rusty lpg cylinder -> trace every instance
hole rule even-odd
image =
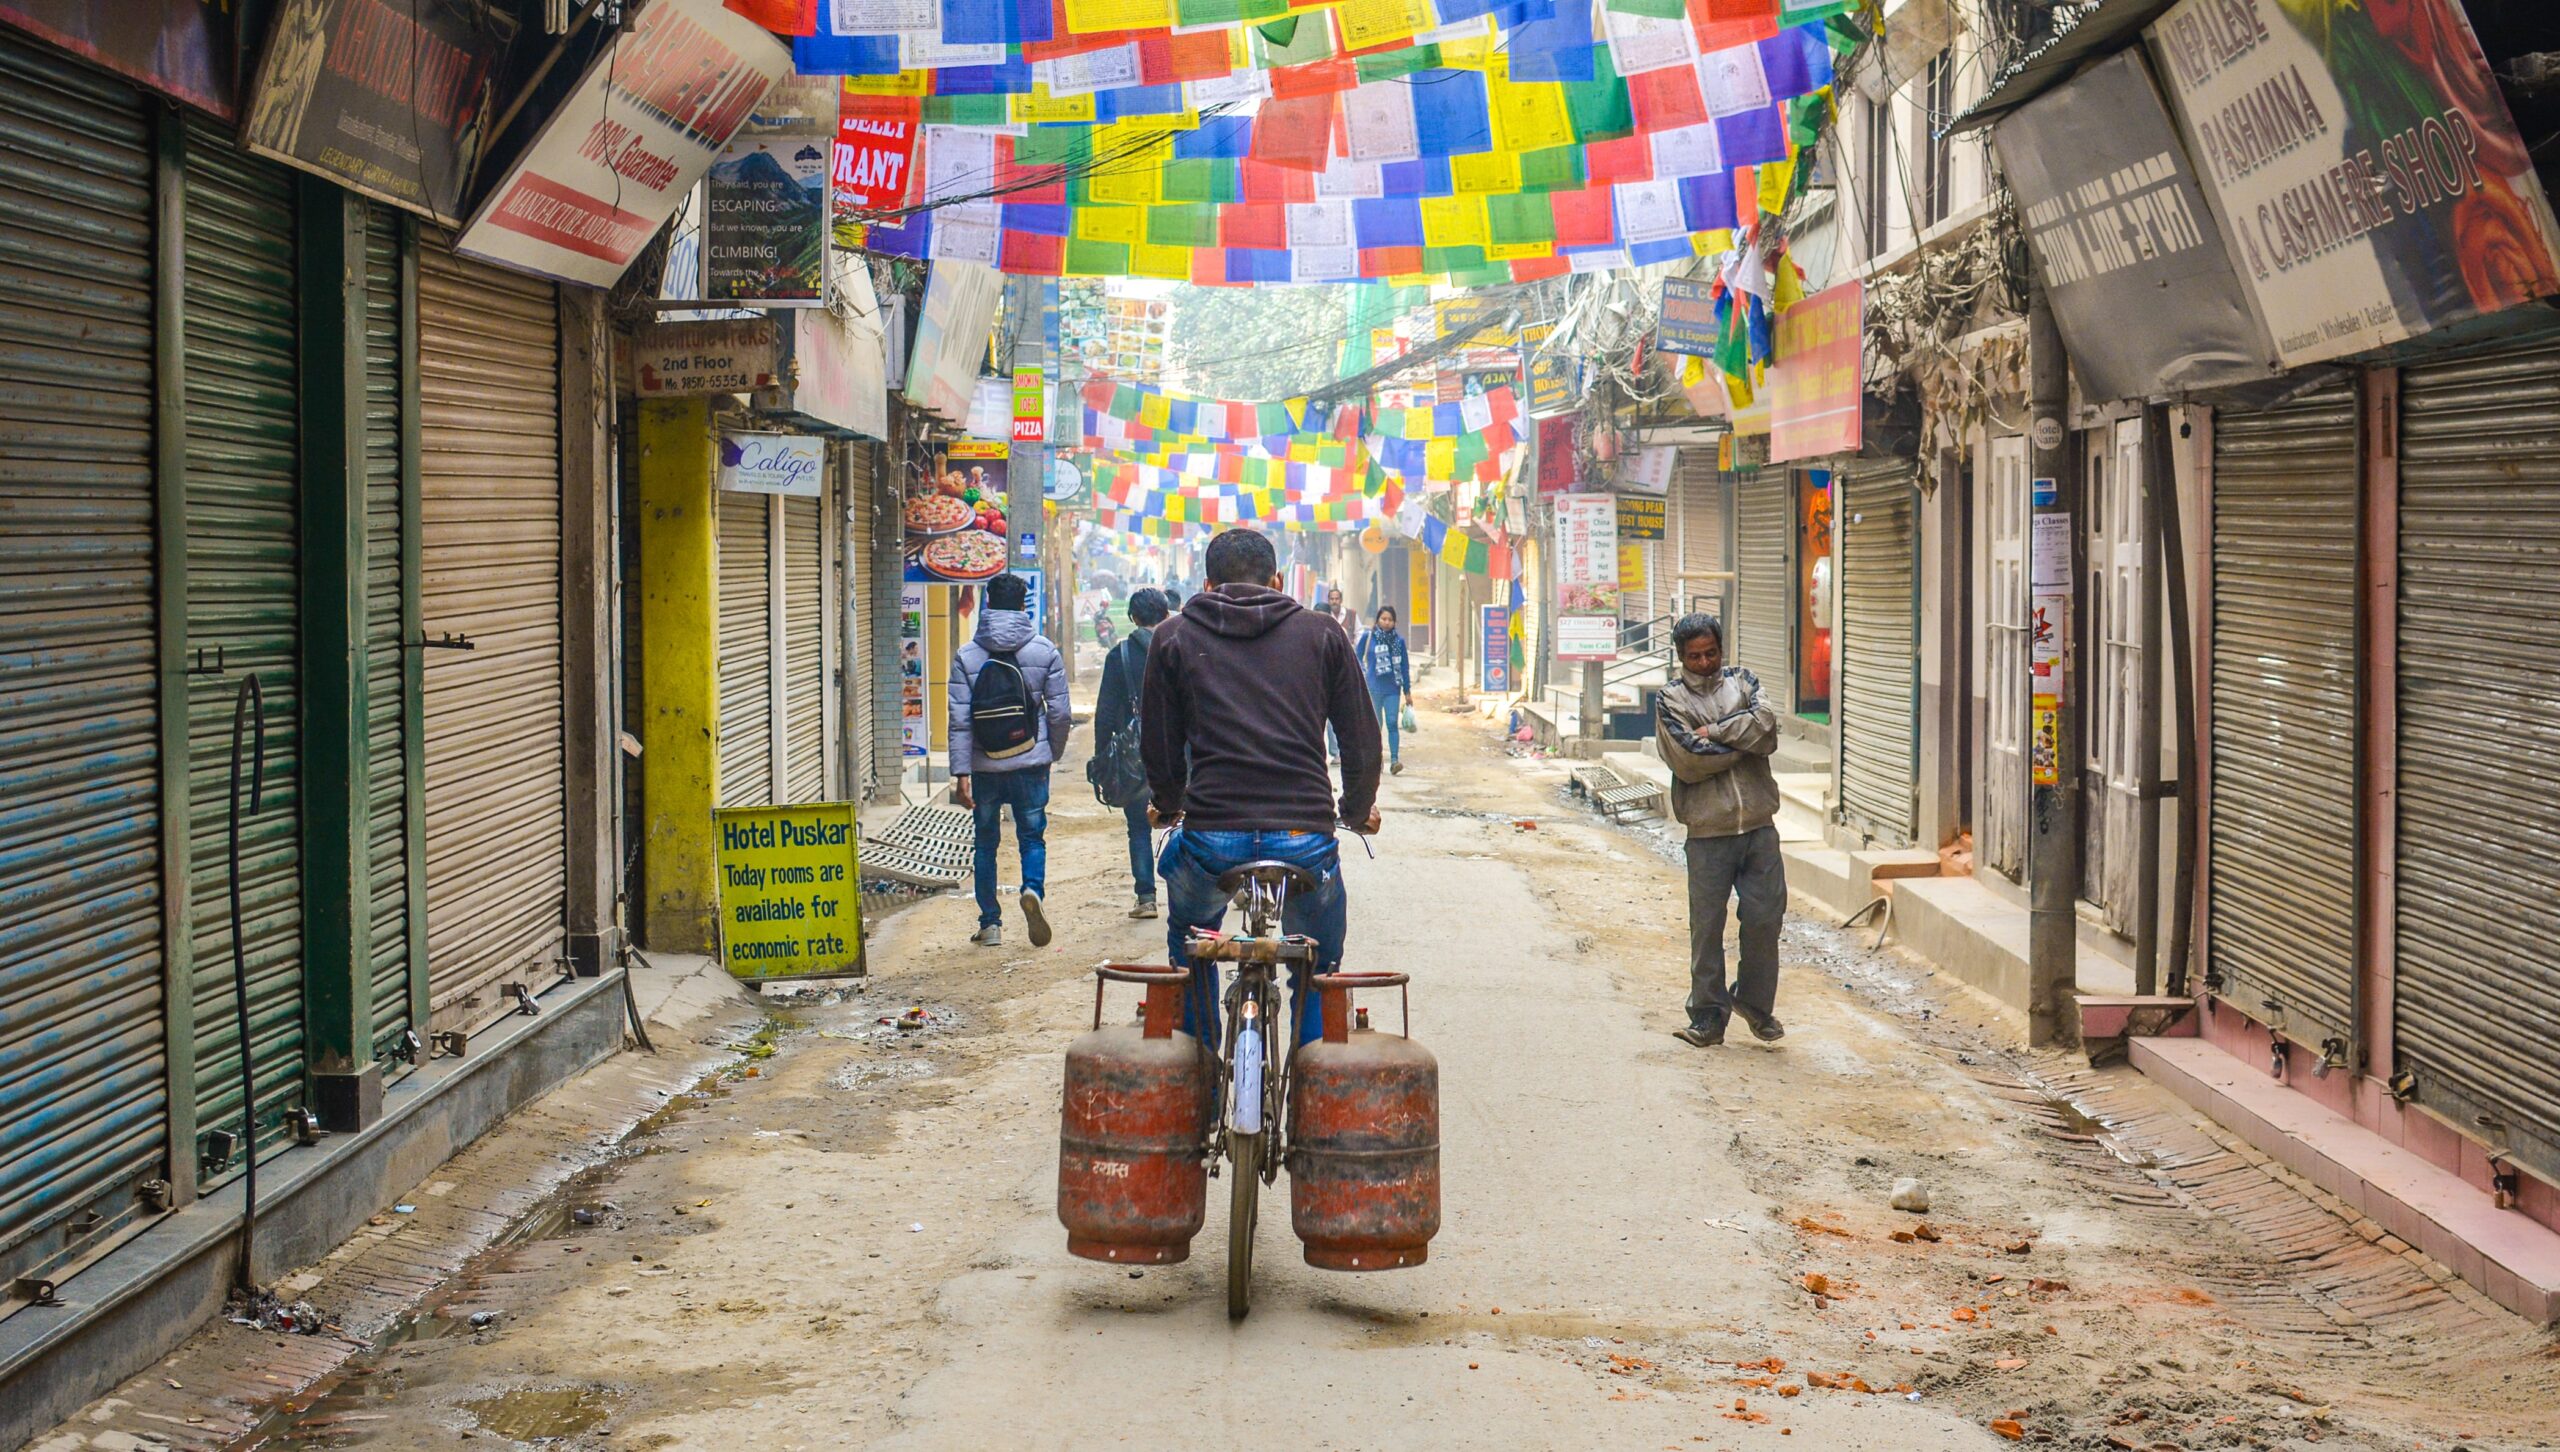
[[[1193,1037],[1177,1030],[1186,968],[1151,969],[1106,965],[1097,970],[1094,1030],[1071,1044],[1066,1056],[1057,1204],[1072,1255],[1127,1264],[1165,1264],[1184,1261],[1205,1217],[1206,1165],[1201,1152],[1211,1090],[1208,1058]],[[1139,983],[1147,988],[1142,1023],[1105,1028],[1099,1023],[1105,981]]]
[[[1351,993],[1355,988],[1405,986],[1406,974],[1358,973],[1317,976],[1324,1028],[1322,1041],[1301,1046],[1292,1060],[1289,1168],[1293,1223],[1309,1266],[1359,1272],[1420,1265],[1440,1221],[1437,1059],[1407,1036],[1351,1027]]]

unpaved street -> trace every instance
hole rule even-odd
[[[542,1233],[475,1263],[421,1329],[264,1434],[271,1445],[445,1448],[499,1439],[592,1447],[1974,1448],[2021,1439],[2072,1447],[2548,1446],[2560,1437],[2560,1364],[2547,1340],[2368,1242],[2122,1075],[2001,1053],[1984,1009],[1821,924],[1790,921],[1782,1045],[1693,1050],[1671,1039],[1686,973],[1678,872],[1649,836],[1604,824],[1566,801],[1560,765],[1509,760],[1488,726],[1427,710],[1372,861],[1351,849],[1354,966],[1411,970],[1416,1034],[1442,1062],[1445,1225],[1424,1268],[1353,1278],[1300,1265],[1284,1207],[1266,1200],[1256,1310],[1239,1326],[1223,1315],[1223,1183],[1189,1264],[1135,1273],[1067,1257],[1052,1205],[1060,1050],[1086,1025],[1093,963],[1158,959],[1160,925],[1129,922],[1118,825],[1061,769],[1052,836],[1052,948],[973,949],[966,895],[930,900],[885,919],[867,993],[732,1026],[729,1065],[572,1188]],[[1890,1185],[1908,1174],[1935,1197],[1926,1216],[1891,1210]],[[930,1024],[910,1032],[880,1022],[914,1006]]]

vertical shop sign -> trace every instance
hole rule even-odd
[[[924,664],[926,585],[910,581],[900,585],[899,656],[902,757],[922,760],[930,754],[930,733],[926,710],[926,686]]]
[[[1013,380],[1011,441],[1016,444],[1040,444],[1047,441],[1048,403],[1044,370],[1034,367],[1017,369]]]
[[[1577,431],[1579,415],[1563,415],[1536,420],[1536,474],[1538,493],[1557,494],[1569,491],[1579,483]]]
[[[1861,443],[1861,334],[1863,310],[1863,283],[1853,280],[1804,299],[1778,317],[1775,327],[1776,359],[1768,373],[1774,413],[1767,455],[1772,463],[1855,452]]]
[[[2285,0],[2182,0],[2150,28],[2163,82],[2219,216],[2226,245],[2285,368],[2381,347],[2461,320],[2518,306],[2560,290],[2554,219],[2535,166],[2460,5],[2453,0],[2395,0],[2388,4],[2300,4]]]
[[[823,140],[804,138],[744,138],[733,141],[706,176],[703,237],[704,297],[732,305],[766,307],[816,307],[822,305],[829,238],[828,145]]]
[[[1621,596],[1614,498],[1606,495],[1570,495],[1557,499],[1555,531],[1558,585],[1557,658],[1587,661],[1615,659]]]
[[[1512,688],[1511,673],[1510,608],[1502,605],[1488,605],[1479,608],[1480,689],[1488,693],[1507,694]]]
[[[310,171],[373,198],[420,213],[448,227],[458,225],[466,182],[479,168],[496,69],[516,31],[513,15],[475,0],[395,8],[384,0],[285,0],[274,18],[241,138],[249,150]]]
[[[715,812],[720,940],[723,963],[733,976],[744,979],[800,978],[857,975],[865,973],[854,806],[840,802],[776,807],[733,808]]]
[[[504,266],[595,288],[612,286],[709,168],[770,87],[791,71],[790,52],[770,34],[712,0],[656,0],[638,11],[632,30],[604,49],[483,204],[457,242],[457,251]]]
[[[2059,734],[2060,709],[2064,703],[2071,600],[2072,519],[2066,514],[2039,514],[2032,521],[2030,578],[2031,594],[2030,645],[2031,738],[2031,781],[2036,786],[2060,785]]]

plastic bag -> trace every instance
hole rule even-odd
[[[1402,732],[1418,732],[1418,720],[1415,712],[1409,703],[1402,706],[1399,724]]]

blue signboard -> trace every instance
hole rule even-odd
[[[1661,352],[1699,357],[1713,357],[1719,334],[1716,309],[1708,281],[1664,279],[1655,343]]]

